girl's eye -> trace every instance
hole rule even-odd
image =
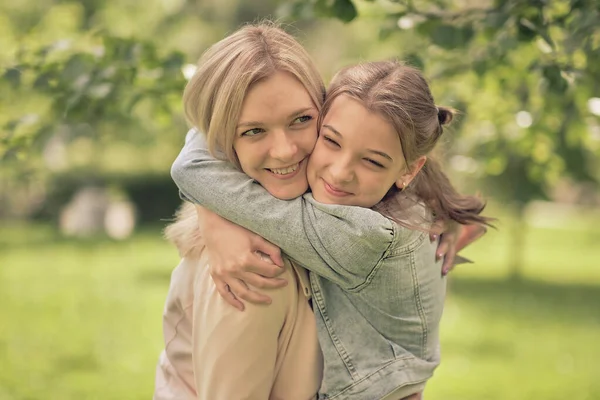
[[[323,135],[323,140],[337,147],[341,147],[340,146],[336,141],[325,135]]]
[[[366,161],[375,166],[379,168],[384,168],[383,164],[380,163],[372,159],[365,159]]]
[[[242,136],[255,136],[260,133],[264,132],[264,129],[258,128],[254,128],[243,132],[241,135]]]
[[[291,123],[296,124],[307,122],[313,119],[313,117],[309,115],[305,115],[297,118]]]

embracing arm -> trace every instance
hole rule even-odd
[[[199,204],[231,221],[256,233],[278,246],[293,259],[306,268],[346,288],[354,287],[362,283],[370,272],[379,262],[390,245],[396,231],[392,222],[375,211],[366,208],[321,204],[314,201],[310,195],[287,201],[274,198],[260,185],[226,161],[216,159],[208,152],[202,133],[190,134],[182,151],[172,166],[171,174],[183,197],[189,201]]]

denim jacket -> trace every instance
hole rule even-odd
[[[445,294],[445,280],[441,275],[441,264],[435,261],[436,243],[431,243],[427,233],[402,227],[376,211],[359,207],[323,204],[315,201],[310,192],[294,200],[280,200],[273,197],[260,185],[225,161],[215,159],[208,152],[203,134],[191,131],[182,151],[172,166],[171,173],[183,199],[199,204],[231,221],[256,233],[278,246],[291,258],[310,271],[310,279],[319,338],[324,357],[324,376],[319,395],[319,399],[375,400],[392,393],[399,398],[422,390],[439,362],[439,326]]]

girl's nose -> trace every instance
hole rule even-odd
[[[354,178],[354,172],[351,163],[343,159],[339,159],[331,163],[330,170],[330,176],[333,181],[332,184],[343,184],[351,182]]]

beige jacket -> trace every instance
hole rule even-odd
[[[289,281],[285,288],[267,291],[274,301],[270,306],[247,304],[245,311],[241,312],[226,303],[218,293],[208,270],[205,258],[201,253],[199,261],[183,258],[172,274],[170,287],[164,311],[163,322],[165,349],[161,354],[156,373],[155,400],[186,400],[190,399],[213,400],[265,400],[270,399],[301,400],[314,399],[321,383],[323,365],[321,351],[318,343],[314,316],[308,302],[310,294],[308,277],[306,271],[285,260],[286,272],[281,276]]]

